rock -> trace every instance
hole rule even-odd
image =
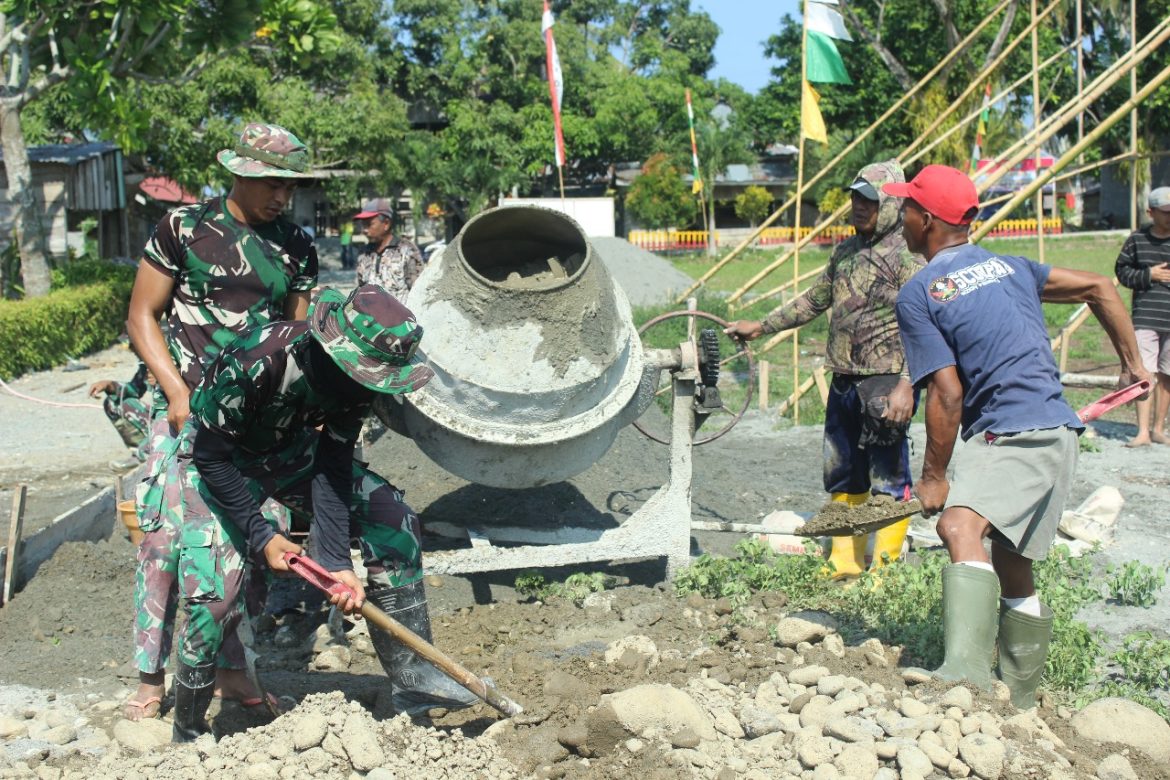
[[[590,594],[582,601],[582,609],[588,613],[594,615],[602,615],[612,612],[614,596],[611,592],[595,592]]]
[[[375,768],[365,775],[365,780],[398,780],[398,776],[390,770],[385,768]]]
[[[743,739],[745,735],[745,731],[731,711],[724,709],[715,713],[714,726],[717,731],[733,739]]]
[[[266,762],[250,764],[243,773],[244,780],[278,780],[279,774],[277,770],[273,765]]]
[[[588,686],[578,678],[566,672],[559,670],[554,670],[547,675],[544,685],[544,691],[547,695],[568,699],[581,699],[588,693]]]
[[[49,744],[61,746],[74,742],[77,738],[77,730],[70,725],[60,725],[48,729],[38,735],[38,739]]]
[[[635,738],[631,738],[624,743],[627,750],[632,754],[636,754],[644,750],[645,744],[642,740]]]
[[[964,763],[970,767],[973,773],[985,780],[997,780],[1003,772],[1006,749],[1002,741],[995,739],[984,734],[979,733],[965,736],[959,741],[959,756]]]
[[[584,724],[581,724],[574,724],[561,729],[556,733],[556,738],[559,743],[574,753],[578,753],[580,748],[588,743],[588,730]]]
[[[827,675],[817,680],[817,693],[827,696],[832,697],[846,689],[846,677],[842,675]]]
[[[845,657],[845,647],[844,642],[839,634],[834,633],[826,636],[822,643],[822,648],[835,657],[840,659]]]
[[[144,719],[136,722],[122,719],[115,723],[113,730],[113,737],[120,744],[129,750],[136,752],[145,752],[170,742],[172,735],[172,725],[158,719]]]
[[[343,743],[350,762],[358,772],[367,772],[383,763],[385,756],[368,715],[356,713],[352,713],[345,719]]]
[[[955,755],[939,744],[920,738],[918,744],[919,748],[930,760],[933,765],[939,769],[945,771],[947,770]]]
[[[970,768],[957,758],[951,761],[947,768],[948,777],[959,779],[968,777],[971,773]]]
[[[0,717],[0,739],[14,739],[22,737],[28,732],[28,726],[26,721],[19,719],[8,717]]]
[[[837,780],[841,777],[840,772],[834,764],[824,763],[817,766],[813,772],[812,780]]]
[[[870,652],[865,654],[864,657],[868,664],[877,668],[888,668],[889,662],[884,655],[880,655],[875,653]]]
[[[658,622],[663,618],[664,612],[663,608],[660,604],[652,603],[641,603],[622,610],[622,619],[633,623],[637,626],[642,627],[651,626]]]
[[[969,689],[964,686],[960,685],[952,688],[940,698],[940,704],[945,707],[958,707],[965,711],[969,711],[973,707],[974,701],[972,693]]]
[[[686,727],[672,735],[670,742],[673,747],[681,749],[695,749],[701,744],[701,740],[694,730],[688,727]]]
[[[302,752],[316,747],[321,744],[328,731],[328,722],[325,716],[314,713],[307,713],[299,716],[296,720],[292,729],[293,745],[297,751]]]
[[[902,672],[903,681],[908,685],[914,685],[929,682],[932,678],[931,673],[927,670],[916,667],[907,667]]]
[[[961,734],[965,736],[978,732],[982,725],[978,718],[971,716],[966,716],[959,722]]]
[[[822,764],[832,762],[833,758],[832,746],[829,740],[820,736],[807,736],[802,738],[798,737],[794,744],[796,755],[803,766],[809,769],[813,769]]]
[[[904,778],[908,772],[922,777],[927,777],[933,772],[934,766],[929,757],[919,748],[915,746],[903,746],[897,750],[897,760],[898,766]]]
[[[886,767],[882,767],[873,775],[873,780],[898,780],[898,773],[894,769]]]
[[[803,709],[812,699],[817,694],[810,690],[795,696],[791,701],[789,705],[789,711],[794,714],[799,714]]]
[[[1113,742],[1141,750],[1161,766],[1170,765],[1170,725],[1151,710],[1135,702],[1119,698],[1111,697],[1094,701],[1074,715],[1070,723],[1079,736],[1099,742]]]
[[[646,659],[647,668],[653,668],[658,664],[659,658],[657,647],[649,637],[642,635],[632,635],[624,637],[609,644],[604,653],[605,662],[611,666],[621,662],[628,666],[632,666],[623,659],[628,658],[627,654]]]
[[[791,614],[778,622],[776,629],[777,644],[787,647],[795,647],[804,642],[819,642],[831,633],[835,633],[837,629],[837,622],[832,616],[822,612],[806,611]]]
[[[74,716],[63,711],[57,710],[50,710],[44,714],[44,723],[50,728],[54,728],[65,725],[73,726]]]
[[[782,727],[779,718],[773,713],[758,707],[749,705],[742,708],[739,718],[739,722],[746,737],[750,739],[755,739],[764,735],[781,731]]]
[[[835,759],[834,764],[841,772],[842,776],[851,780],[869,780],[874,777],[879,768],[879,761],[873,749],[860,745],[847,745]]]
[[[329,672],[340,672],[348,669],[352,659],[352,653],[348,647],[340,646],[330,646],[314,658],[312,665],[315,670]]]
[[[929,706],[908,696],[902,698],[899,703],[899,708],[903,715],[909,718],[915,718],[923,716],[930,712]]]
[[[790,683],[807,686],[815,686],[821,678],[829,675],[830,673],[828,669],[822,666],[816,665],[798,667],[788,674],[788,679]]]
[[[688,694],[670,686],[659,684],[646,684],[601,697],[598,707],[590,713],[587,721],[590,745],[595,749],[608,750],[631,735],[640,736],[650,727],[664,734],[677,734],[685,729],[690,729],[702,740],[716,740],[716,733],[709,717]]]
[[[1138,780],[1138,776],[1127,759],[1119,754],[1110,754],[1097,765],[1096,776],[1100,780]]]
[[[917,738],[922,729],[914,719],[901,717],[889,710],[880,710],[875,717],[876,723],[891,737],[899,737],[913,740]]]
[[[832,720],[825,724],[823,732],[826,736],[832,737],[848,743],[873,742],[876,738],[884,736],[883,730],[871,721],[853,717],[845,717]]]

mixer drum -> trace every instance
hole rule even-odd
[[[634,420],[652,400],[656,371],[648,368],[624,292],[613,281],[576,222],[561,213],[537,207],[521,206],[489,210],[473,218],[445,251],[426,266],[406,300],[425,330],[421,351],[436,375],[423,389],[404,397],[403,422],[408,433],[429,457],[449,471],[470,481],[496,487],[525,488],[561,481],[583,471],[609,450],[620,428]]]

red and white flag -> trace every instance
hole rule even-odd
[[[563,167],[565,162],[565,152],[561,118],[561,107],[563,91],[563,77],[552,29],[554,24],[554,19],[547,0],[543,0],[542,31],[546,45],[546,62],[555,133],[555,150],[556,164],[558,168]]]

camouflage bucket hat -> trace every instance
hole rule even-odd
[[[217,160],[234,175],[251,178],[273,177],[290,178],[309,178],[309,152],[305,144],[288,130],[277,125],[269,124],[249,123],[245,128],[234,149],[222,149],[217,156]]]
[[[415,354],[424,332],[410,311],[381,286],[367,284],[356,288],[347,299],[338,290],[326,289],[314,301],[309,314],[312,334],[345,373],[363,386],[381,393],[398,394],[413,392],[427,383],[435,375]]]

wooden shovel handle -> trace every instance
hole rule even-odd
[[[416,654],[433,665],[457,683],[505,715],[511,717],[522,713],[522,708],[488,682],[474,674],[371,603],[365,601],[360,612],[371,624],[385,631]],[[342,594],[357,596],[351,589],[307,556],[289,552],[285,554],[285,560],[290,569],[329,595]]]

